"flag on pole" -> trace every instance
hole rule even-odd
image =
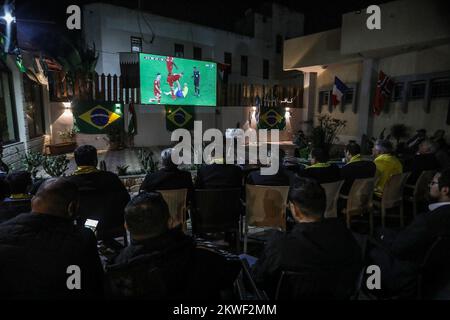
[[[376,115],[380,115],[380,114],[384,107],[385,102],[385,98],[389,98],[391,95],[393,89],[394,83],[390,77],[385,74],[381,71],[380,70],[379,74],[375,96],[373,108],[373,113]]]
[[[335,77],[335,80],[332,92],[332,103],[335,108],[342,100],[342,98],[344,95],[349,89],[338,77]]]
[[[134,104],[132,101],[129,105],[128,112],[128,135],[137,135],[136,116]]]

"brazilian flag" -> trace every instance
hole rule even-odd
[[[194,107],[188,107],[182,106],[184,107],[172,106],[166,106],[166,129],[169,131],[173,131],[181,128],[189,130],[193,130],[194,128],[195,112]]]
[[[75,101],[77,102],[72,102],[75,124],[80,133],[91,134],[105,134],[108,127],[113,126],[123,127],[123,106],[124,105],[110,102],[103,102]]]
[[[261,107],[258,125],[258,129],[273,129],[284,130],[286,126],[286,120],[284,115],[283,108],[269,107]]]

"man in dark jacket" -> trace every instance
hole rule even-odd
[[[28,213],[31,209],[31,197],[28,193],[28,190],[32,183],[30,172],[22,171],[10,173],[6,178],[5,183],[7,184],[9,193],[10,195],[4,199],[3,204],[0,208],[0,223],[8,220],[22,213]]]
[[[341,168],[341,176],[345,181],[341,189],[340,194],[348,195],[354,181],[354,180],[358,179],[373,178],[376,173],[376,165],[371,161],[367,161],[362,159],[361,154],[361,148],[356,142],[352,142],[346,145],[345,154],[347,164]]]
[[[437,173],[430,184],[430,197],[437,201],[429,206],[429,212],[418,215],[411,224],[398,234],[384,230],[377,235],[378,245],[370,252],[370,256],[373,262],[380,266],[383,276],[382,281],[382,285],[386,294],[405,296],[415,296],[415,286],[420,265],[422,264],[428,251],[439,236],[450,236],[450,170],[447,169],[441,173]],[[440,279],[450,285],[450,277]],[[440,260],[445,261],[449,260],[446,256],[442,256]]]
[[[290,233],[277,233],[267,244],[262,255],[255,265],[254,270],[256,280],[268,293],[270,297],[274,297],[276,287],[282,271],[306,272],[311,273],[311,277],[317,274],[326,274],[328,279],[335,281],[339,279],[346,279],[338,285],[334,283],[319,283],[319,287],[326,288],[315,292],[304,292],[306,298],[344,298],[351,294],[356,286],[356,280],[362,266],[361,261],[361,251],[351,233],[344,224],[336,219],[323,219],[326,206],[326,198],[324,189],[314,180],[301,178],[294,182],[289,195],[291,211],[297,223]],[[303,283],[306,288],[309,284]]]
[[[102,278],[103,272],[97,249],[95,237],[91,230],[74,226],[73,220],[78,204],[78,191],[76,186],[65,179],[61,178],[45,181],[32,201],[32,212],[20,215],[0,225],[0,296],[4,298],[61,298],[84,297],[101,297],[103,290]],[[76,275],[77,269],[81,276],[78,280]]]
[[[243,176],[242,169],[238,166],[231,164],[217,163],[221,161],[216,161],[215,163],[207,165],[203,165],[198,171],[195,186],[196,189],[217,189],[238,188],[242,188],[243,180],[242,182]]]
[[[166,149],[161,152],[161,158],[162,168],[156,172],[148,174],[147,175],[141,186],[141,190],[144,190],[149,192],[154,191],[161,190],[188,189],[188,202],[192,201],[193,193],[193,185],[192,178],[190,172],[179,170],[173,162],[171,156],[174,149]]]
[[[283,164],[284,163],[285,153],[284,151],[280,149],[279,156],[279,169],[277,173],[273,175],[262,175],[260,170],[257,170],[250,173],[247,178],[246,181],[247,184],[257,185],[274,186],[289,186],[295,174],[293,172],[286,169]]]
[[[423,171],[432,170],[439,170],[440,165],[435,155],[435,147],[430,140],[424,140],[419,146],[418,153],[414,157],[410,165],[406,167],[405,172],[412,172],[408,179],[408,184],[413,185],[417,182],[417,180]]]
[[[80,194],[79,223],[83,225],[87,218],[99,221],[97,228],[99,238],[108,238],[112,236],[119,236],[123,229],[124,217],[124,209],[130,198],[130,197],[125,187],[116,174],[109,172],[97,170],[98,161],[96,148],[89,145],[84,145],[77,148],[74,153],[76,163],[78,167],[74,174],[67,179],[78,186]]]
[[[329,158],[328,153],[326,150],[319,148],[314,148],[311,152],[311,166],[307,167],[301,171],[300,170],[299,176],[301,177],[313,179],[322,184],[334,182],[339,181],[341,178],[340,174],[339,167],[334,164],[328,163]]]
[[[231,272],[224,271],[224,261],[204,250],[198,249],[192,238],[184,234],[179,227],[173,228],[173,221],[169,214],[168,208],[161,194],[153,192],[149,193],[143,192],[131,200],[125,210],[126,227],[131,234],[131,245],[124,249],[107,269],[107,275],[110,293],[117,297],[132,297],[160,299],[215,299],[222,288],[231,284],[239,271]]]

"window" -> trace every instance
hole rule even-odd
[[[179,57],[183,58],[184,56],[184,45],[180,44],[175,44],[175,57]]]
[[[263,62],[263,79],[269,79],[269,60],[264,59]]]
[[[319,105],[321,106],[325,105],[328,106],[330,97],[330,91],[321,91],[319,94]]]
[[[36,82],[31,80],[26,74],[23,75],[24,93],[26,119],[28,126],[28,131],[30,139],[38,137],[43,135],[45,126],[43,112],[43,105],[42,86]]]
[[[131,40],[131,52],[135,52],[139,53],[142,52],[142,38],[138,37],[133,37],[132,35]]]
[[[393,102],[402,100],[403,92],[404,88],[404,84],[402,83],[396,83],[394,86],[392,97],[392,100]]]
[[[198,47],[194,47],[193,52],[193,58],[196,60],[202,60],[202,48]]]
[[[450,78],[445,78],[441,79],[436,79],[432,81],[431,86],[431,98],[437,98],[450,97]]]
[[[425,95],[425,82],[423,81],[412,82],[411,85],[409,94],[409,98],[412,100],[419,99],[423,99]]]
[[[276,38],[276,52],[277,54],[281,54],[283,49],[283,37],[281,35],[277,35]]]
[[[18,136],[17,131],[17,124],[15,108],[13,97],[12,82],[10,73],[8,69],[0,65],[0,138],[5,144],[17,141]]]
[[[224,55],[224,63],[229,65],[229,69],[231,73],[232,68],[231,70],[232,62],[232,54],[229,52],[225,52]]]
[[[349,104],[353,104],[354,94],[354,89],[352,88],[350,88],[345,92],[344,97],[343,104],[345,105]]]
[[[241,76],[247,76],[248,74],[248,57],[243,55],[242,57],[241,55]]]

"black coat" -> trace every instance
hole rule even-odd
[[[374,248],[370,250],[370,258],[373,263],[379,265],[383,274],[382,281],[382,286],[386,295],[397,295],[407,297],[415,296],[416,292],[415,287],[419,270],[419,266],[423,263],[427,253],[436,239],[441,236],[450,236],[450,205],[445,205],[434,210],[417,216],[413,222],[402,231],[394,236],[387,234],[382,234],[378,237],[379,243]],[[442,256],[442,261],[446,261],[450,260],[446,256]],[[450,246],[447,251],[450,251]]]
[[[106,269],[109,292],[113,297],[130,298],[169,299],[173,300],[184,299],[194,300],[201,299],[218,299],[220,291],[232,285],[240,270],[240,260],[230,261],[213,251],[199,248],[192,238],[183,234],[181,230],[177,228],[169,231],[161,236],[141,241],[132,241],[131,245],[123,250],[119,256]]]
[[[406,168],[405,172],[412,172],[408,179],[408,184],[414,185],[419,177],[423,171],[432,170],[439,170],[440,166],[439,162],[434,154],[422,154],[418,155],[415,155],[410,165]]]
[[[123,229],[124,219],[124,207],[128,204],[130,197],[125,187],[116,174],[104,171],[99,171],[94,173],[75,175],[66,178],[78,186],[80,193],[79,221],[82,225],[87,218],[100,221],[97,227],[98,234],[101,238],[103,234],[109,234],[111,230]]]
[[[274,297],[276,287],[282,271],[311,272],[325,270],[331,270],[337,273],[348,272],[352,280],[351,283],[345,283],[350,287],[355,287],[357,277],[362,267],[361,250],[351,233],[342,222],[335,219],[326,219],[322,221],[313,223],[302,223],[295,225],[291,232],[287,233],[277,232],[268,243],[265,248],[262,255],[255,265],[254,270],[255,279],[266,291],[270,297]]]
[[[192,178],[190,172],[180,170],[175,167],[173,168],[163,168],[153,173],[147,174],[141,186],[141,190],[150,191],[163,190],[188,189],[188,200],[191,201],[193,196],[193,185]]]
[[[29,213],[31,210],[31,199],[26,199],[16,200],[7,198],[3,202],[2,204],[0,201],[0,223],[4,222],[8,220],[17,216],[22,213]]]
[[[275,175],[262,175],[260,170],[254,171],[249,174],[246,181],[247,184],[257,185],[274,186],[289,186],[295,174],[293,172],[289,171],[282,167],[280,167],[278,171]]]
[[[0,296],[4,298],[50,298],[89,297],[101,297],[103,293],[103,269],[98,255],[95,236],[89,229],[80,229],[73,225],[73,220],[42,214],[29,213],[20,215],[0,225]],[[81,270],[81,290],[68,290],[66,283],[69,276],[66,269],[72,265],[78,265]]]
[[[376,165],[371,161],[357,161],[355,162],[349,163],[344,166],[340,169],[341,174],[341,178],[345,180],[340,192],[341,194],[348,195],[354,181],[354,180],[358,179],[373,178],[376,173]]]
[[[195,186],[196,189],[217,189],[238,188],[242,188],[243,180],[243,176],[242,169],[237,166],[229,164],[212,164],[210,165],[203,165],[198,171]]]
[[[329,165],[331,166],[320,168],[306,168],[300,171],[299,176],[304,178],[308,178],[316,180],[320,184],[330,183],[340,181],[341,179],[340,171],[339,167],[334,164]]]

